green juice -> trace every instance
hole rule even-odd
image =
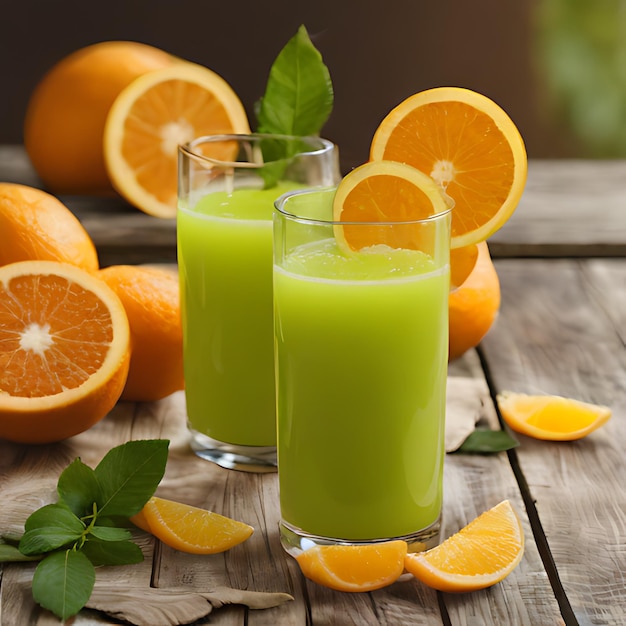
[[[276,426],[273,348],[272,293],[272,221],[273,201],[295,184],[282,184],[268,190],[236,190],[232,193],[214,192],[205,196],[191,209],[179,208],[177,220],[178,253],[183,327],[185,385],[188,418],[191,428],[218,441],[247,446],[274,446],[276,442]]]
[[[296,247],[274,271],[275,317],[278,392],[278,457],[282,522],[313,535],[352,540],[362,540],[403,536],[425,528],[437,521],[441,511],[444,444],[445,386],[447,373],[449,267],[434,269],[429,258],[417,251],[383,249],[343,256],[331,239]]]

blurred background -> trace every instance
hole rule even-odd
[[[58,60],[77,49],[102,40],[126,39],[144,42],[208,67],[226,79],[241,97],[254,127],[254,103],[262,95],[272,61],[300,24],[304,24],[330,70],[335,90],[335,108],[322,134],[339,144],[343,170],[366,161],[370,140],[379,122],[394,106],[413,93],[433,86],[458,85],[482,92],[500,104],[509,113],[523,135],[530,158],[613,158],[626,156],[626,0],[393,0],[242,0],[229,2],[210,0],[109,0],[99,3],[82,0],[3,0],[3,35],[0,41],[0,143],[21,143],[23,119],[29,96],[45,72]]]

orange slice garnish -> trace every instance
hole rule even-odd
[[[413,167],[392,161],[367,162],[346,175],[338,185],[333,204],[333,216],[336,221],[349,222],[336,229],[337,240],[352,250],[360,250],[367,247],[382,244],[395,248],[420,249],[420,226],[408,222],[425,219],[449,210],[440,187],[429,177]],[[407,224],[388,228],[375,225],[395,222]],[[368,222],[372,225],[351,224],[350,223]]]
[[[517,206],[522,195],[527,175],[527,155],[521,135],[508,115],[492,100],[471,90],[454,87],[443,87],[418,93],[406,99],[386,116],[376,131],[371,145],[370,156],[373,161],[390,160],[409,164],[433,178],[454,201],[452,220],[452,249],[485,240],[507,221]]]

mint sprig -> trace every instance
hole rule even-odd
[[[334,104],[334,92],[329,70],[323,61],[322,56],[313,44],[303,24],[280,52],[271,67],[264,96],[254,105],[257,118],[257,132],[272,135],[288,135],[299,137],[319,135],[330,115]],[[266,188],[274,186],[280,178],[288,164],[288,160],[303,149],[300,141],[285,141],[277,139],[267,139],[260,144],[264,160],[267,165],[260,170]]]
[[[25,522],[25,531],[16,547],[8,542],[0,545],[0,561],[16,561],[41,559],[35,571],[32,585],[33,599],[64,621],[79,612],[90,598],[95,582],[95,566],[132,564],[143,561],[143,552],[131,539],[132,535],[128,529],[128,518],[139,512],[155,491],[165,472],[169,440],[138,440],[129,442],[111,449],[93,470],[77,457],[61,474],[57,483],[58,502],[46,505],[32,513]]]

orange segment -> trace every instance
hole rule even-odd
[[[605,406],[590,404],[576,400],[553,395],[531,395],[509,392],[504,392],[497,396],[498,406],[505,421],[515,431],[541,440],[568,441],[575,440],[584,437],[601,426],[611,418],[611,410]]]
[[[154,496],[148,501],[139,514],[130,518],[137,526],[150,532],[168,546],[184,552],[196,554],[212,554],[225,551],[248,539],[254,530],[251,526],[207,510]]]
[[[483,513],[458,532],[450,537],[437,547],[425,552],[408,554],[405,559],[405,568],[418,579],[433,588],[448,592],[464,592],[473,591],[491,586],[501,581],[516,568],[523,555],[524,545],[524,535],[519,517],[507,499],[491,509]]]
[[[334,198],[333,211],[334,220],[345,222],[372,222],[376,223],[403,222],[421,220],[448,210],[442,191],[432,179],[410,166],[390,161],[368,162],[356,168],[346,175],[339,184]],[[386,229],[377,226],[367,227],[344,224],[336,230],[338,241],[344,243],[350,250],[359,250],[369,246],[384,244],[394,248],[419,249],[420,225],[410,224],[405,227]]]
[[[42,443],[57,441],[84,431],[103,417],[113,408],[124,387],[129,365],[129,325],[124,309],[119,299],[104,282],[77,267],[50,261],[26,261],[0,267],[0,437],[19,442]]]
[[[192,63],[184,62],[145,74],[132,82],[117,97],[108,114],[104,134],[104,153],[108,173],[114,186],[128,201],[147,213],[161,217],[174,217],[176,208],[178,146],[200,136],[213,134],[250,132],[246,112],[235,92],[220,76],[208,69]],[[212,154],[216,159],[224,155]]]
[[[376,590],[391,584],[399,578],[404,569],[404,560],[407,553],[407,545],[405,541],[397,540],[377,544],[357,545],[339,545],[315,546],[299,554],[296,559],[304,575],[318,584],[340,591],[351,592],[362,592]]]
[[[390,112],[380,124],[372,141],[370,154],[371,160],[391,160],[408,164],[431,176],[455,202],[452,218],[452,248],[460,247],[485,240],[507,221],[517,206],[522,194],[527,174],[527,159],[524,143],[515,125],[506,113],[489,98],[467,89],[448,87],[428,90],[411,96]]]

